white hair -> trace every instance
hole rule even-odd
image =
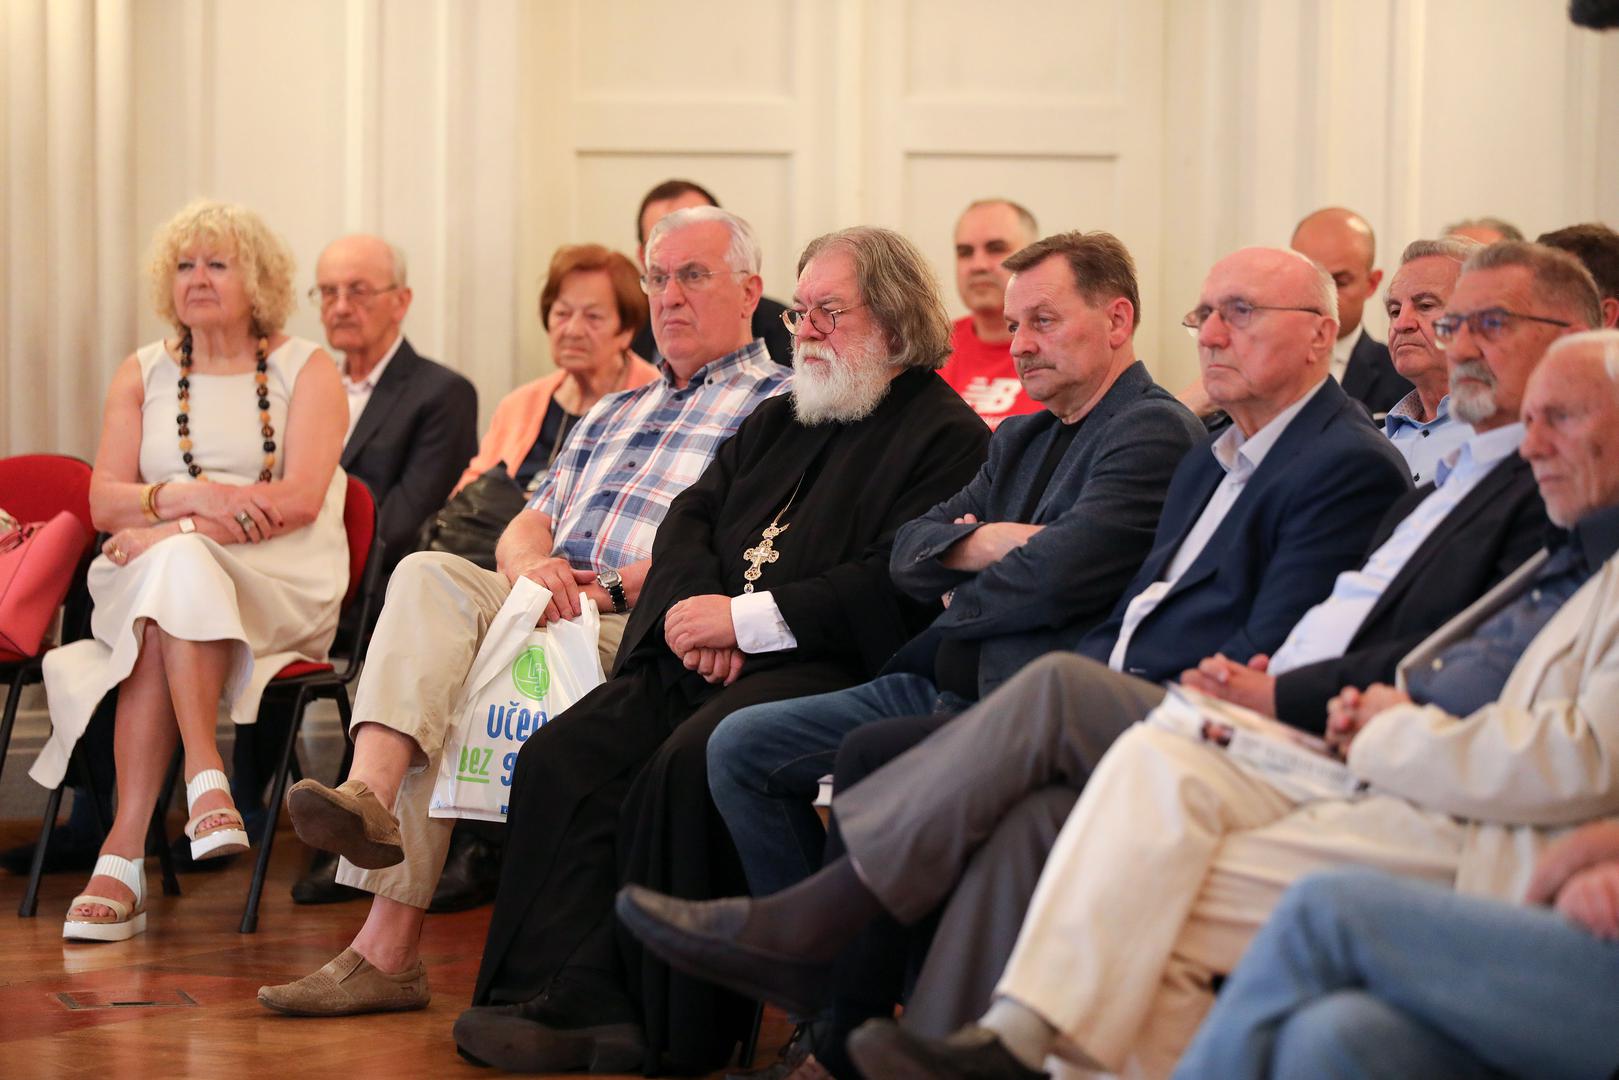
[[[390,241],[384,240],[390,256],[393,283],[402,289],[408,286],[408,270],[406,257],[402,248]]]
[[[1301,261],[1313,271],[1315,288],[1317,293],[1316,303],[1321,309],[1323,314],[1329,316],[1336,322],[1339,317],[1336,285],[1331,275],[1318,263],[1298,251],[1288,248],[1275,249]]]
[[[717,222],[726,225],[731,237],[726,256],[727,264],[735,271],[759,274],[762,263],[760,247],[751,226],[738,215],[716,206],[694,206],[673,211],[659,220],[648,235],[645,247],[647,264],[651,263],[656,246],[670,232],[695,224]]]
[[[1590,345],[1600,347],[1605,375],[1619,390],[1619,329],[1603,328],[1577,332],[1557,338],[1546,351],[1545,358],[1549,358],[1557,353]]]

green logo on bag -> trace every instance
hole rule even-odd
[[[513,665],[511,673],[514,686],[526,697],[532,700],[543,700],[549,688],[550,676],[544,648],[536,645],[528,647],[518,656]]]

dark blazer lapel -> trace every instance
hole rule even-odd
[[[1496,500],[1531,466],[1515,453],[1495,465],[1479,482],[1444,518],[1410,557],[1361,622],[1362,627],[1371,625],[1417,581],[1429,573],[1430,564],[1443,553],[1450,557],[1452,539],[1459,533],[1473,526],[1478,519],[1496,507]]]
[[[1322,429],[1328,426],[1349,401],[1343,390],[1329,377],[1312,398],[1290,422],[1270,449],[1194,562],[1174,585],[1168,596],[1193,586],[1216,571],[1226,552],[1225,538],[1231,530],[1245,526],[1244,520],[1255,506],[1263,505],[1270,487],[1281,482],[1289,463],[1306,452],[1310,443]],[[1226,476],[1223,469],[1217,469],[1219,475],[1214,487]],[[1206,504],[1213,491],[1212,487],[1200,506]]]
[[[1093,443],[1099,438],[1112,417],[1140,397],[1152,383],[1143,363],[1137,361],[1122,372],[1107,392],[1086,417],[1037,504],[1031,522],[1036,523],[1058,516],[1069,508],[1064,505],[1048,516],[1048,503],[1060,493],[1072,496],[1065,483],[1076,463],[1082,460]],[[1020,487],[1033,481],[1042,462],[1027,452],[1020,462]],[[1019,493],[1018,504],[1023,505],[1024,493]],[[1055,439],[1055,427],[1048,433]]]
[[[1188,496],[1173,507],[1166,504],[1164,515],[1160,522],[1160,535],[1174,535],[1175,543],[1160,545],[1149,555],[1137,577],[1140,581],[1154,581],[1161,580],[1169,564],[1226,474],[1211,451],[1212,440],[1207,440],[1194,446],[1189,454],[1202,456],[1195,465],[1199,475],[1188,481]]]
[[[372,393],[353,433],[345,445],[341,463],[347,468],[356,458],[358,453],[371,438],[376,435],[411,385],[414,371],[421,361],[406,339],[401,339],[399,347]]]

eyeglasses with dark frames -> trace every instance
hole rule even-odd
[[[1497,306],[1463,314],[1448,314],[1433,322],[1433,329],[1436,343],[1442,350],[1451,343],[1465,324],[1472,335],[1486,342],[1495,342],[1514,320],[1531,321],[1566,328],[1573,325],[1567,321],[1512,311]]]
[[[834,309],[822,305],[818,305],[801,312],[793,309],[783,311],[780,318],[791,334],[797,334],[801,325],[806,321],[818,332],[824,335],[830,335],[836,328],[837,317],[849,311],[865,305],[857,303]]]

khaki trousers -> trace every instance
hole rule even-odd
[[[429,818],[427,811],[444,743],[458,718],[452,715],[456,697],[491,621],[511,591],[505,577],[453,555],[423,551],[406,557],[392,573],[384,606],[371,639],[354,704],[351,734],[362,723],[375,723],[409,736],[417,745],[417,760],[402,782],[393,810],[399,819],[405,857],[402,864],[368,872],[340,859],[337,881],[424,910],[429,904],[447,855],[454,819]],[[599,648],[604,670],[611,670],[628,616],[609,612],[601,615]]]
[[[1288,885],[1311,870],[1347,864],[1373,867],[1447,886],[1453,885],[1466,826],[1388,795],[1297,804],[1216,750],[1165,730],[1139,724],[1120,737],[1103,759],[1057,839],[996,993],[1027,1005],[1059,1029],[1058,1054],[1079,1066],[1150,1076],[1168,1076],[1212,1002],[1211,977],[1231,970]]]

